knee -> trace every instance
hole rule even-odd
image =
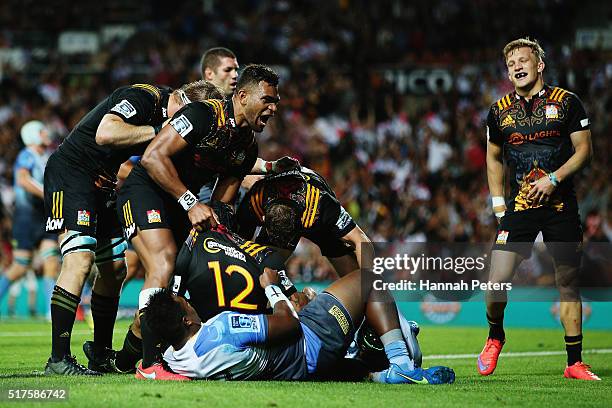
[[[62,266],[62,270],[66,270],[86,277],[89,273],[93,264],[94,258],[93,252],[85,251],[83,252],[72,252],[64,256]]]
[[[174,269],[176,256],[176,250],[173,248],[164,248],[164,249],[156,253],[151,257],[153,262],[153,269],[147,272],[146,280],[151,284],[155,282],[154,286],[159,287],[166,287]]]

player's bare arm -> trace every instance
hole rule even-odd
[[[363,267],[362,263],[363,251],[364,247],[368,247],[371,255],[373,252],[373,246],[370,239],[363,231],[359,226],[355,226],[349,233],[342,237],[343,240],[350,243],[355,249],[355,254],[357,258],[357,261],[360,267]]]
[[[34,180],[28,170],[24,168],[19,168],[16,174],[16,178],[17,184],[24,188],[27,192],[39,198],[44,199],[43,186],[39,183]]]
[[[112,114],[106,114],[102,119],[97,129],[95,139],[97,144],[102,145],[108,145],[117,148],[123,148],[150,141],[155,137],[155,131],[154,127],[147,125],[141,126],[137,126],[126,123],[119,116]]]
[[[582,130],[569,134],[574,148],[574,154],[558,169],[552,173],[559,182],[574,174],[590,162],[593,153],[592,149],[591,134],[590,130]],[[536,203],[543,203],[547,201],[550,196],[554,191],[556,187],[552,182],[550,177],[540,177],[533,185],[528,196],[531,199],[535,199]]]
[[[506,208],[503,198],[504,196],[503,177],[504,175],[502,153],[502,147],[489,141],[487,144],[487,151],[486,158],[488,183],[491,196],[494,197],[493,210],[498,219],[504,215]],[[501,200],[497,198],[501,196]]]
[[[242,180],[234,176],[229,176],[220,178],[214,190],[212,197],[212,201],[220,201],[228,204],[233,205],[236,195],[241,185]]]
[[[142,157],[141,164],[156,183],[180,202],[185,207],[181,201],[185,201],[185,195],[189,193],[194,197],[187,197],[187,199],[192,198],[191,203],[187,203],[188,212],[188,216],[193,226],[198,229],[208,225],[215,226],[218,224],[218,220],[213,210],[208,206],[197,201],[197,197],[190,193],[184,183],[179,178],[176,168],[172,162],[171,157],[183,150],[189,145],[176,131],[172,126],[165,126],[160,132],[158,136],[150,143]]]

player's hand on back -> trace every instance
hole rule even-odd
[[[198,202],[198,203],[191,208],[188,212],[188,216],[193,228],[199,231],[206,228],[214,228],[219,224],[219,220],[213,209],[207,205]]]
[[[259,280],[261,287],[264,288],[271,285],[278,285],[280,281],[280,278],[278,274],[278,271],[267,267],[265,267],[264,272],[260,275]]]

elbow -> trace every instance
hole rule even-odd
[[[147,171],[150,170],[155,162],[158,162],[158,155],[156,150],[151,150],[153,151],[146,151],[144,155],[141,158],[140,162],[141,164]]]
[[[97,130],[95,138],[96,143],[101,146],[107,145],[111,143],[111,138],[110,133],[106,131],[104,126],[100,126]]]

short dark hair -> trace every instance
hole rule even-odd
[[[181,341],[185,332],[185,328],[183,324],[183,320],[185,313],[169,288],[165,288],[157,292],[151,296],[144,313],[145,322],[152,331],[162,340],[172,345]]]
[[[259,84],[259,82],[264,81],[273,86],[277,86],[279,82],[278,74],[268,66],[257,64],[251,64],[246,66],[240,75],[236,86],[236,90],[239,90]]]
[[[211,70],[215,71],[221,62],[221,58],[226,57],[236,59],[236,55],[232,51],[227,48],[223,47],[215,47],[207,50],[203,55],[201,61],[201,72],[203,77],[206,68],[210,68]]]
[[[283,203],[276,203],[266,207],[265,212],[265,229],[269,240],[272,245],[282,248],[287,248],[289,243],[293,240],[298,232],[299,216],[295,208]]]
[[[179,91],[184,92],[185,96],[192,102],[202,102],[209,99],[218,99],[223,100],[224,98],[223,91],[219,87],[208,81],[204,80],[198,80],[183,85],[183,86],[174,92],[177,96]],[[179,101],[181,100],[179,95]]]

